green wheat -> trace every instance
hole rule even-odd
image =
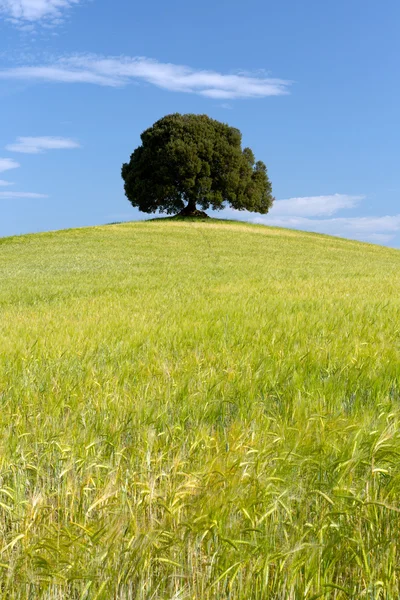
[[[154,599],[197,600],[398,599],[400,591],[400,252],[395,250],[311,234],[228,222],[185,223],[165,220],[0,239],[0,597],[15,600],[147,600]]]

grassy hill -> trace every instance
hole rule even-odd
[[[125,224],[2,239],[0,243],[0,596],[9,599],[152,600],[369,598],[398,599],[400,592],[400,251],[318,235],[244,224],[212,221],[204,223],[159,221]]]

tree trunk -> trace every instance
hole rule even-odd
[[[196,211],[196,200],[193,198],[191,198],[188,202],[187,207],[186,205],[185,210],[189,213],[195,213]]]
[[[182,217],[208,218],[208,215],[203,211],[197,210],[196,207],[196,201],[194,198],[190,198],[187,205],[177,214],[177,216]]]

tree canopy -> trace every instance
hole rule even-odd
[[[272,188],[265,164],[256,160],[250,148],[241,148],[242,137],[239,130],[205,115],[183,114],[178,113],[165,116],[140,135],[142,143],[132,154],[129,163],[125,163],[122,168],[122,176],[126,195],[133,206],[146,213],[163,212],[170,214],[194,215],[199,213],[197,208],[219,210],[228,205],[235,209],[266,214],[273,203]]]

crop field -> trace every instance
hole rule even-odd
[[[0,597],[9,600],[293,600],[340,599],[392,600],[400,598],[400,251],[303,232],[221,221],[195,222],[157,220],[0,239]]]

